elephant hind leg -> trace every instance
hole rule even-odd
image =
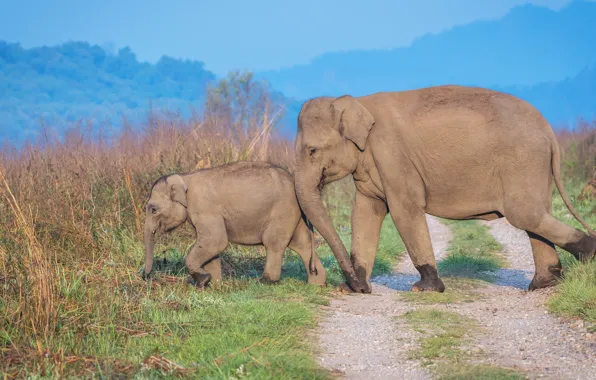
[[[261,280],[263,283],[275,283],[280,281],[283,258],[284,252],[288,245],[293,231],[289,228],[286,223],[279,221],[271,221],[268,228],[263,232],[263,244],[266,250],[266,259],[265,266]]]
[[[222,279],[222,270],[221,259],[218,255],[204,265],[203,269],[211,275],[211,277],[210,282],[212,283],[221,281]]]
[[[301,219],[295,230],[288,247],[298,254],[302,259],[308,278],[308,284],[325,285],[326,279],[326,271],[321,262],[314,248],[312,239],[312,235],[305,222]],[[311,267],[311,259],[313,264]]]
[[[534,276],[529,286],[528,290],[534,290],[555,285],[561,277],[562,271],[562,267],[553,243],[546,239],[529,231],[526,231],[530,239],[536,271]]]
[[[554,218],[550,213],[550,205],[545,206],[533,200],[522,201],[506,203],[505,214],[506,218],[513,226],[527,231],[546,241],[551,242],[574,255],[579,261],[586,262],[593,258],[596,253],[596,237],[590,235],[568,225]],[[541,247],[541,243],[536,242],[535,244],[541,252],[551,251]],[[553,255],[547,253],[548,257]]]
[[[592,236],[588,234],[561,222],[548,214],[544,214],[537,228],[533,232],[548,239],[561,248],[571,253],[575,258],[584,263],[588,262],[594,258],[596,254],[596,236]]]

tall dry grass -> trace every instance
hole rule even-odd
[[[564,128],[558,130],[556,134],[562,153],[562,172],[565,179],[571,179],[582,182],[585,182],[596,177],[596,120],[591,122],[580,119],[574,129]]]
[[[280,137],[274,128],[283,109],[270,99],[268,89],[257,83],[248,74],[235,74],[211,89],[202,114],[184,120],[175,113],[150,113],[144,126],[134,128],[125,121],[121,132],[114,134],[109,125],[104,125],[98,133],[87,124],[80,123],[69,130],[61,140],[44,130],[39,139],[23,146],[20,150],[5,148],[0,155],[0,349],[20,350],[24,347],[36,349],[40,353],[54,350],[53,342],[61,330],[75,326],[83,330],[96,327],[97,322],[89,320],[83,322],[74,310],[93,310],[103,302],[96,298],[97,305],[92,305],[91,293],[84,297],[70,296],[69,282],[82,280],[94,283],[94,294],[103,294],[108,301],[111,289],[118,285],[100,278],[89,278],[107,266],[138,266],[140,257],[128,258],[126,239],[139,239],[144,216],[144,204],[153,181],[163,174],[189,171],[240,160],[266,160],[292,170],[292,143]]]
[[[39,347],[41,339],[46,346],[56,326],[56,298],[55,269],[53,265],[54,258],[46,253],[38,240],[34,229],[32,208],[22,209],[15,197],[0,167],[0,193],[8,206],[13,216],[12,233],[14,237],[13,244],[13,250],[9,251],[6,247],[0,247],[0,260],[2,264],[3,273],[0,281],[6,284],[14,283],[14,296],[18,297],[15,308],[9,312],[13,323],[20,325],[25,329],[27,334],[35,338]],[[15,252],[22,252],[21,256],[16,257]]]

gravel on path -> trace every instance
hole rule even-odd
[[[397,290],[409,290],[412,284],[420,278],[406,253],[393,274],[380,276],[372,279],[373,289],[370,295],[351,294],[333,300],[327,310],[319,329],[321,354],[318,359],[323,366],[335,372],[341,373],[348,379],[430,379],[430,374],[417,361],[407,359],[408,351],[416,347],[416,341],[419,334],[412,330],[404,321],[395,318],[415,308],[395,295]],[[445,255],[451,235],[450,230],[436,218],[426,215],[437,260]]]
[[[544,305],[554,289],[550,288],[529,292],[527,288],[534,274],[534,262],[530,243],[526,232],[515,228],[504,219],[484,223],[490,227],[490,232],[504,248],[502,253],[509,262],[509,267],[499,271],[495,283],[479,290],[483,297],[476,302],[452,305],[447,305],[447,309],[475,319],[484,328],[482,333],[475,337],[469,348],[473,351],[479,349],[485,353],[475,362],[519,369],[532,378],[565,379],[596,379],[596,335],[588,333],[581,322],[570,323],[549,313]]]
[[[467,359],[470,363],[485,364],[516,369],[532,378],[563,379],[596,379],[596,334],[587,332],[581,321],[570,322],[547,313],[545,302],[555,289],[551,288],[528,292],[527,288],[535,271],[530,243],[526,233],[513,227],[504,218],[484,223],[490,227],[489,231],[504,248],[502,254],[508,261],[508,267],[498,271],[496,281],[476,290],[482,297],[473,302],[432,306],[473,318],[481,328],[463,348],[469,355]],[[417,307],[397,296],[396,292],[407,291],[419,277],[408,256],[404,256],[393,274],[373,278],[373,293],[369,295],[351,294],[332,301],[319,328],[321,354],[319,360],[323,366],[350,379],[429,379],[432,375],[416,361],[408,359],[408,351],[416,348],[418,335],[402,318],[394,318]],[[451,236],[450,230],[435,217],[427,216],[433,247],[438,261],[445,256]]]

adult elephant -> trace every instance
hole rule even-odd
[[[573,208],[561,183],[559,148],[552,129],[542,115],[530,104],[511,95],[482,88],[458,86],[439,86],[408,91],[379,93],[357,98],[346,95],[338,98],[320,97],[307,101],[300,110],[295,150],[296,160],[295,185],[300,205],[308,218],[327,241],[339,263],[349,286],[354,292],[371,292],[369,281],[384,217],[389,212],[421,277],[411,288],[415,291],[444,291],[445,287],[438,274],[425,214],[452,219],[478,219],[491,220],[505,216],[513,226],[527,231],[531,242],[536,270],[529,290],[553,285],[560,276],[561,265],[553,243],[570,252],[583,261],[593,258],[596,250],[594,233]],[[353,176],[357,190],[352,215],[352,240],[351,261],[321,201],[320,191],[324,185],[349,175]],[[566,206],[591,235],[566,225],[551,216],[552,188],[553,178]]]

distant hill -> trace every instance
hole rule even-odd
[[[64,120],[93,119],[100,121],[108,117],[119,119],[122,112],[132,119],[144,116],[151,102],[153,107],[189,110],[189,104],[198,105],[204,97],[207,84],[216,79],[215,75],[205,69],[202,62],[175,59],[163,56],[155,65],[137,61],[135,54],[128,48],[121,49],[113,56],[100,47],[82,42],[67,43],[59,46],[24,49],[18,44],[0,41],[0,128],[0,139],[21,140],[39,126],[40,116],[50,122],[54,119],[61,121],[57,125],[65,126]]]
[[[492,89],[505,92],[519,97],[529,102],[542,112],[555,130],[575,124],[581,116],[588,121],[596,120],[596,62],[586,67],[575,76],[561,81],[544,82],[533,86],[484,86]],[[288,113],[286,119],[295,121],[302,105],[303,101],[291,100],[286,100]]]
[[[368,51],[353,51],[329,53],[316,58],[309,64],[296,66],[281,70],[258,73],[268,79],[274,88],[291,97],[304,99],[319,95],[339,95],[347,93],[361,95],[388,90],[393,91],[445,84],[470,84],[488,87],[501,86],[529,86],[544,82],[560,81],[577,74],[588,65],[596,61],[596,3],[577,1],[558,11],[544,7],[525,5],[514,8],[500,20],[480,21],[456,27],[438,34],[422,36],[407,47],[388,50]]]
[[[515,94],[537,106],[555,127],[583,116],[590,119],[596,116],[596,8],[596,2],[575,1],[559,11],[531,5],[516,7],[500,20],[481,21],[453,28],[444,32],[419,38],[408,47],[382,51],[353,51],[324,54],[310,63],[281,70],[257,73],[257,77],[267,79],[276,91],[275,99],[286,103],[287,111],[282,123],[284,134],[294,136],[296,117],[303,101],[314,96],[350,94],[356,96],[377,92],[410,89],[442,84],[469,84],[498,89]],[[218,78],[200,62],[163,57],[155,64],[140,62],[128,47],[111,54],[100,47],[83,42],[72,42],[58,46],[24,49],[19,44],[0,41],[0,140],[20,141],[37,131],[42,117],[49,126],[57,127],[60,134],[70,121],[91,119],[100,122],[108,118],[118,123],[122,115],[133,122],[145,117],[150,104],[155,109],[180,110],[184,116],[202,105],[208,85]]]
[[[581,117],[589,121],[596,120],[596,62],[586,67],[573,77],[558,81],[546,82],[531,86],[484,86],[492,89],[512,94],[526,100],[539,109],[555,129],[574,124]],[[288,113],[286,117],[289,120],[296,120],[303,101],[291,100],[286,100]]]
[[[548,82],[532,86],[503,87],[505,88],[493,87],[496,89],[510,93],[528,101],[540,110],[549,121],[555,129],[564,124],[573,124],[580,116],[588,120],[596,120],[596,62],[585,68],[577,75],[559,82]]]

